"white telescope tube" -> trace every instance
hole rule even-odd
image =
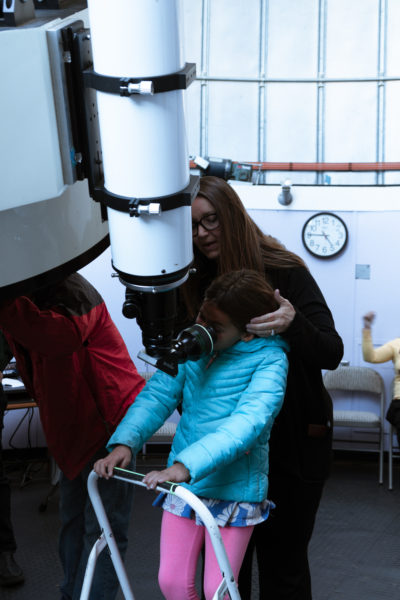
[[[181,192],[189,184],[189,166],[184,119],[183,91],[176,90],[169,92],[121,97],[116,94],[97,92],[97,98],[103,160],[104,184],[107,191],[127,198],[156,198]],[[147,78],[174,73],[183,68],[180,44],[177,0],[112,0],[88,0],[94,70],[100,74],[114,77]],[[191,214],[190,205],[155,214],[143,214],[136,218],[108,207],[108,214],[113,266],[121,273],[129,275],[130,287],[136,276],[159,279],[167,275],[169,283],[174,281],[174,273],[182,283],[182,270],[188,269],[192,259]]]

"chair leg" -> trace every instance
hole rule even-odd
[[[388,488],[389,490],[393,490],[393,427],[394,426],[390,425],[389,434],[389,448],[388,467],[389,483]]]
[[[380,433],[380,441],[379,462],[379,484],[382,485],[383,483],[383,469],[384,449],[384,435],[383,426]]]

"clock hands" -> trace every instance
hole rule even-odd
[[[319,233],[311,233],[311,232],[307,234],[309,237],[314,236],[324,237],[330,245],[333,250],[334,248],[334,246],[329,238],[329,237],[325,232]]]
[[[328,233],[327,235],[324,231],[323,234],[322,234],[327,241],[330,245],[333,250],[334,248],[334,246],[329,238]]]

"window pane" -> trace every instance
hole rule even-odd
[[[211,8],[209,74],[213,76],[236,77],[257,77],[259,70],[259,35],[260,29],[259,0],[242,0],[234,2],[230,0],[215,0],[209,3]]]
[[[376,172],[326,172],[325,177],[325,181],[329,180],[330,185],[376,185]]]
[[[201,50],[202,28],[202,17],[201,2],[193,2],[193,0],[181,0],[182,4],[181,12],[183,21],[183,33],[182,37],[183,41],[183,57],[186,62],[193,62],[197,63],[197,72],[199,72],[200,66]]]
[[[297,185],[297,184],[312,185],[316,183],[316,176],[315,172],[285,171],[267,171],[265,177],[265,183],[270,184],[282,184],[284,181],[289,180]]]
[[[386,85],[386,111],[385,126],[385,160],[390,161],[400,161],[400,82],[388,82]]]
[[[315,162],[316,155],[316,86],[312,84],[270,84],[267,89],[266,116],[266,133],[267,161]]]
[[[373,83],[346,83],[342,84],[327,84],[326,89],[325,134],[325,161],[330,162],[374,162],[376,158],[376,131],[377,109],[377,85]]]
[[[317,50],[318,46],[318,3],[314,0],[302,0],[298,2],[291,0],[269,0],[268,5],[268,26],[267,39],[268,43],[267,60],[267,76],[271,78],[289,78],[316,77],[318,66]]]
[[[374,77],[377,73],[379,0],[371,0],[352,1],[347,0],[329,0],[327,12],[326,76],[330,78],[335,77]]]
[[[386,71],[388,76],[400,76],[400,37],[399,33],[400,29],[400,4],[399,0],[388,0],[387,38],[387,67]]]
[[[209,138],[208,149],[208,155],[217,157],[230,158],[236,161],[257,161],[257,145],[258,125],[257,118],[258,88],[257,84],[231,83],[217,83],[209,83],[209,123],[208,134]]]
[[[400,162],[400,109],[400,82],[388,82],[386,85],[386,107],[385,130],[385,160],[391,162]],[[385,173],[385,184],[400,184],[400,171],[389,171]]]
[[[201,127],[200,119],[201,109],[200,111],[201,93],[201,87],[200,82],[194,81],[189,87],[184,94],[185,102],[185,118],[186,132],[188,143],[188,149],[189,155],[196,155],[200,153],[200,125]]]

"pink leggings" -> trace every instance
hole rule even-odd
[[[197,563],[203,544],[205,547],[204,592],[207,600],[211,600],[222,579],[221,574],[208,533],[205,527],[196,525],[195,521],[163,511],[161,530],[160,553],[159,585],[166,600],[199,600],[195,587],[195,582]],[[254,527],[231,527],[219,528],[236,581]]]

